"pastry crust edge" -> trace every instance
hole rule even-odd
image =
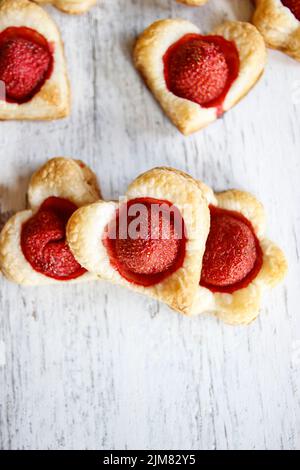
[[[277,0],[256,0],[256,8],[251,22],[255,25],[262,35],[268,47],[279,50],[285,53],[300,62],[300,23],[290,10]]]
[[[207,3],[209,1],[207,0],[175,0],[179,3],[184,4],[188,6],[201,6]]]
[[[50,4],[54,6],[56,8],[64,12],[64,13],[73,14],[82,14],[88,11],[89,10],[96,4],[97,0],[42,0],[32,0],[39,4]]]

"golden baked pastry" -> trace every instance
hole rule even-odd
[[[178,3],[181,3],[190,6],[199,6],[203,5],[209,1],[207,0],[177,0]]]
[[[60,157],[50,160],[32,175],[28,191],[28,203],[29,209],[19,212],[9,219],[2,230],[0,236],[0,268],[5,277],[14,282],[25,285],[41,285],[62,282],[76,282],[90,280],[94,278],[93,274],[88,273],[77,263],[69,249],[65,237],[65,226],[70,215],[80,206],[94,202],[100,198],[100,193],[94,173],[81,161]]]
[[[125,201],[118,202],[108,202],[100,201],[77,210],[70,219],[67,226],[67,241],[77,261],[90,272],[96,275],[100,278],[145,294],[164,302],[174,309],[185,314],[189,312],[198,290],[202,258],[209,228],[209,212],[207,202],[199,185],[191,177],[180,171],[165,167],[151,170],[138,177],[128,188]]]
[[[45,10],[38,5],[27,0],[0,0],[0,78],[1,90],[6,96],[0,96],[0,120],[51,120],[66,117],[70,111],[70,89],[62,41],[57,26]]]
[[[101,278],[157,298],[176,310],[187,315],[197,315],[210,312],[229,324],[248,324],[256,318],[260,310],[262,293],[268,288],[274,286],[284,278],[287,268],[285,257],[279,247],[265,237],[265,212],[260,202],[249,193],[237,190],[231,190],[215,194],[207,185],[171,168],[156,168],[140,176],[130,185],[126,195],[126,200],[119,203],[100,201],[81,208],[72,215],[67,226],[67,237],[69,245],[77,261],[89,271]],[[186,229],[179,245],[174,245],[174,231],[170,231],[165,240],[156,240],[157,231],[148,232],[149,217],[147,220],[149,204],[174,204],[182,217]],[[129,232],[130,223],[139,228],[139,234]],[[209,207],[210,230],[208,234],[209,220],[206,216]],[[147,231],[142,230],[145,221]],[[198,198],[199,207],[194,206]]]
[[[66,13],[73,14],[81,14],[86,12],[93,6],[94,6],[97,0],[33,0],[37,3],[42,4],[51,4],[60,10]]]
[[[135,65],[150,89],[170,119],[184,135],[188,135],[203,128],[214,121],[243,98],[256,83],[263,72],[266,60],[266,53],[264,41],[261,35],[255,27],[249,23],[229,21],[216,28],[209,36],[202,36],[197,26],[188,21],[180,19],[168,19],[157,21],[145,30],[139,37],[135,45],[133,55]]]
[[[252,22],[258,29],[263,36],[268,46],[272,48],[280,50],[297,60],[300,61],[300,2],[297,0],[256,0],[256,8]]]
[[[244,191],[232,190],[216,193],[203,183],[178,170],[163,167],[153,169],[136,178],[127,190],[126,197],[118,202],[100,200],[101,195],[93,172],[80,161],[60,157],[50,160],[32,176],[28,192],[29,210],[18,213],[7,222],[0,235],[0,268],[7,278],[20,284],[33,285],[101,279],[129,288],[162,301],[178,312],[188,315],[210,313],[230,324],[248,324],[259,315],[263,292],[269,287],[273,287],[283,279],[287,270],[287,263],[283,253],[278,246],[265,237],[265,214],[262,204],[252,195]]]
[[[287,263],[283,253],[280,248],[265,237],[265,212],[261,203],[252,195],[246,192],[237,190],[230,190],[214,194],[212,190],[206,187],[206,196],[211,210],[211,227],[206,246],[206,250],[203,259],[201,278],[197,297],[191,310],[191,314],[211,313],[229,324],[248,324],[258,316],[261,307],[262,295],[265,290],[278,284],[285,277],[287,269]],[[203,183],[200,184],[203,189]]]

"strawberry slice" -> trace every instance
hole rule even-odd
[[[210,205],[211,223],[210,232],[206,244],[206,248],[203,260],[200,284],[214,292],[226,292],[231,293],[237,290],[248,286],[255,278],[260,270],[262,265],[262,252],[260,244],[252,225],[241,213],[220,208]]]
[[[78,263],[71,252],[66,240],[66,225],[71,215],[78,208],[72,202],[58,197],[48,197],[41,206],[37,213],[24,223],[21,234],[21,246],[24,256],[34,270],[48,277],[63,281],[78,278],[86,272]]]
[[[202,36],[195,34],[187,34],[169,48],[163,58],[165,79],[168,89],[177,96],[194,102],[204,107],[218,106],[222,104],[231,85],[238,75],[239,67],[239,57],[238,52],[234,43],[230,42],[219,36]]]
[[[107,250],[111,264],[120,274],[124,278],[134,284],[145,286],[152,286],[162,281],[180,268],[184,261],[186,249],[185,227],[183,219],[178,209],[168,201],[149,198],[137,198],[124,203],[117,212],[115,216],[106,228],[103,243]]]
[[[6,92],[6,97],[7,101],[21,104],[30,100],[40,89],[51,74],[53,66],[53,57],[48,44],[45,38],[35,31],[24,27],[12,27],[7,29],[0,34],[0,80],[4,81]]]

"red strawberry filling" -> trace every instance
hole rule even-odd
[[[238,75],[240,62],[238,52],[234,43],[226,40],[220,36],[203,36],[196,34],[187,34],[168,49],[163,58],[164,66],[164,75],[168,89],[177,96],[194,102],[206,108],[213,107],[217,107],[219,114],[223,114],[222,105],[229,90],[232,84]]]
[[[283,5],[289,8],[290,10],[299,21],[300,21],[300,1],[298,0],[281,0]]]
[[[123,204],[117,212],[115,217],[106,228],[103,243],[107,250],[112,265],[127,281],[144,286],[150,286],[156,284],[172,274],[182,266],[184,260],[186,243],[184,222],[178,209],[167,201],[149,198],[137,198]]]
[[[256,236],[251,223],[240,213],[210,206],[211,220],[211,226],[209,235],[207,240],[205,254],[204,253],[200,284],[214,292],[224,292],[231,293],[237,290],[248,286],[257,275],[261,268],[263,256],[259,241]]]
[[[26,259],[31,265],[34,270],[46,276],[62,281],[78,278],[86,272],[76,261],[66,242],[65,231],[66,225],[70,217],[77,208],[76,205],[65,199],[54,197],[50,197],[44,201],[38,212],[23,225],[21,235],[21,248]]]
[[[53,54],[47,41],[44,37],[37,32],[27,27],[10,27],[0,33],[0,80],[4,82],[6,94],[6,101],[21,104],[29,101],[39,91],[46,81],[51,75],[53,68]]]

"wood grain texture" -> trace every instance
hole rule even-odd
[[[104,196],[113,199],[125,191],[127,185],[138,173],[157,165],[172,165],[204,180],[218,190],[235,187],[251,191],[262,200],[267,210],[269,235],[285,249],[291,267],[286,283],[267,295],[260,318],[249,327],[229,327],[209,317],[186,319],[153,301],[102,282],[64,287],[20,288],[0,278],[0,448],[5,449],[167,449],[300,449],[300,321],[299,216],[300,194],[300,91],[299,64],[281,53],[270,52],[266,74],[251,94],[223,118],[205,130],[186,139],[171,125],[138,76],[131,64],[131,48],[135,36],[154,19],[179,15],[200,24],[205,33],[224,18],[250,19],[250,1],[212,0],[202,8],[192,9],[180,5],[174,0],[98,0],[98,6],[87,15],[72,18],[48,7],[62,29],[73,87],[73,112],[69,119],[51,123],[4,122],[0,124],[0,201],[1,223],[12,212],[23,208],[29,175],[50,156],[65,155],[83,159],[98,173]]]

